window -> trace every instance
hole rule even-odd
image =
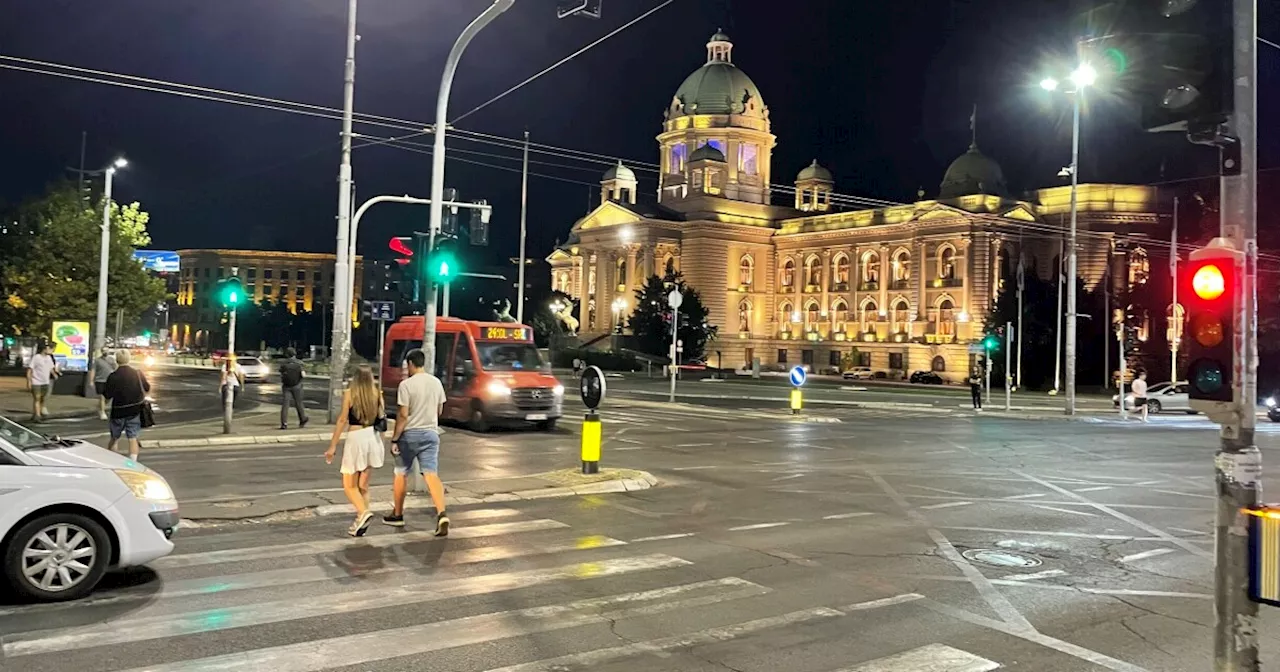
[[[204,276],[206,279],[211,277],[211,270],[213,270],[209,267],[206,267],[202,270],[204,270]]]
[[[878,253],[870,251],[865,253],[862,258],[862,280],[864,284],[869,287],[875,286],[879,280],[880,261]]]
[[[1130,254],[1129,271],[1129,282],[1130,286],[1138,286],[1146,283],[1150,273],[1149,258],[1145,249],[1139,247],[1134,249]]]
[[[906,331],[908,327],[909,317],[909,304],[904,300],[900,299],[893,304],[892,315],[892,328],[895,333],[901,333]]]
[[[740,172],[750,175],[754,175],[758,174],[758,146],[754,144],[743,143],[739,145],[739,163],[738,168]]]
[[[754,273],[754,264],[751,255],[745,255],[740,259],[739,270],[739,285],[743,287],[751,287]]]
[[[784,260],[781,273],[780,284],[784,287],[790,287],[794,285],[795,273],[795,261],[789,258]]]
[[[814,351],[811,349],[806,349],[801,351],[801,363],[808,366],[812,367],[814,363]]]
[[[895,370],[905,370],[904,355],[903,353],[889,353],[889,368]]]
[[[806,285],[812,287],[819,287],[821,284],[821,266],[817,256],[810,256],[805,262],[805,271]]]
[[[955,249],[949,245],[945,245],[938,251],[938,278],[945,280],[950,280],[955,278]]]
[[[843,253],[839,253],[833,258],[832,265],[832,274],[833,282],[839,286],[847,286],[849,279],[849,272],[850,268],[849,257]]]
[[[861,319],[863,332],[872,331],[874,323],[878,321],[878,309],[877,304],[873,301],[868,300],[862,304],[861,313]]]
[[[627,263],[626,259],[619,259],[616,265],[615,284],[621,287],[625,287],[627,284]]]
[[[793,314],[793,307],[791,303],[787,302],[783,302],[779,307],[780,317],[779,321],[782,325],[783,330],[789,330],[790,323],[798,320]]]
[[[777,360],[778,364],[784,364],[788,363],[788,349],[777,349]]]
[[[946,372],[946,365],[945,358],[941,356],[935,356],[931,362],[931,370],[935,372]]]
[[[548,369],[546,362],[542,359],[540,353],[533,345],[526,343],[480,342],[477,346],[480,360],[485,371],[542,371]]]
[[[820,309],[818,303],[815,301],[810,301],[806,307],[806,326],[813,329],[819,323],[820,317]]]
[[[216,277],[220,279],[224,277],[226,268],[222,267],[218,267]]]
[[[668,158],[668,173],[683,173],[687,159],[687,146],[682,143],[670,146]]]
[[[955,329],[954,304],[948,299],[943,299],[938,305],[938,314],[937,333],[944,335],[955,335]]]
[[[307,272],[304,270],[298,270],[297,273],[297,282],[301,283],[305,282],[307,278],[306,279]]]
[[[909,280],[911,272],[910,267],[910,254],[907,250],[903,249],[895,253],[892,260],[893,281],[898,282],[904,282]]]
[[[845,331],[848,318],[848,307],[846,302],[841,299],[838,299],[833,303],[831,311],[836,332],[841,332]]]
[[[707,140],[700,140],[698,144],[699,147],[710,145],[719,151],[722,155],[726,155],[725,146],[725,142],[720,139],[709,139]]]
[[[738,321],[739,325],[738,330],[742,333],[748,333],[751,331],[752,313],[752,306],[749,301],[743,300],[738,307]]]
[[[588,295],[594,296],[596,292],[596,273],[594,265],[588,270]]]
[[[254,280],[257,276],[257,269],[251,266],[247,271],[247,275],[246,277],[250,280]]]
[[[456,339],[456,334],[437,334],[435,344],[435,375],[443,381],[449,380],[449,375],[452,371],[450,366],[453,354],[454,346]]]
[[[668,254],[665,258],[664,265],[664,270],[665,276],[670,276],[674,275],[676,271],[675,261],[673,255]]]
[[[840,368],[841,364],[841,354],[838,350],[833,350],[829,352],[829,366]]]
[[[270,269],[263,269],[263,279],[269,280],[273,278],[273,271]]]
[[[291,272],[288,270],[282,270],[280,273],[280,280],[289,280],[291,276]]]

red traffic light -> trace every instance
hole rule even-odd
[[[389,249],[399,254],[409,257],[413,256],[413,251],[405,243],[410,239],[406,237],[392,237],[389,242]]]
[[[1196,296],[1203,300],[1215,300],[1226,292],[1226,282],[1223,272],[1216,264],[1209,263],[1202,266],[1195,271],[1192,278],[1192,288]]]

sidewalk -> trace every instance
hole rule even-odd
[[[298,428],[296,416],[290,409],[290,430],[279,430],[279,405],[262,403],[250,410],[238,411],[233,420],[231,434],[223,434],[222,417],[203,421],[173,425],[159,424],[142,432],[141,448],[169,448],[258,443],[265,444],[287,442],[326,441],[331,438],[333,426],[325,424],[325,415],[322,409],[309,409],[309,422],[307,428]]]
[[[30,419],[32,411],[32,396],[27,387],[26,377],[20,376],[7,376],[0,376],[0,412],[21,422]],[[51,395],[46,398],[49,419],[76,417],[96,416],[98,412],[97,398],[87,398],[77,395]]]

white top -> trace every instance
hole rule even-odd
[[[1148,386],[1147,382],[1144,379],[1139,378],[1132,381],[1131,387],[1133,395],[1137,398],[1142,398],[1147,396]]]
[[[439,425],[439,411],[446,399],[446,393],[440,380],[432,374],[422,371],[402,381],[397,388],[397,405],[406,408],[407,413],[397,419],[397,424],[403,423],[403,430],[422,429],[438,431]]]
[[[29,366],[30,376],[30,381],[32,385],[47,385],[51,384],[52,373],[56,370],[56,361],[52,355],[35,354],[32,358]]]

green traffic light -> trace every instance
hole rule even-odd
[[[459,273],[459,265],[456,258],[452,252],[448,250],[438,250],[432,255],[432,260],[429,266],[432,279],[441,282],[448,282],[453,280]]]
[[[999,342],[997,337],[993,335],[988,335],[982,340],[983,347],[987,350],[992,350],[997,349]]]

